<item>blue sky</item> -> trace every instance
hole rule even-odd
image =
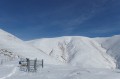
[[[11,33],[24,40],[29,40],[39,38],[53,37],[66,36],[79,36],[98,37],[102,37],[115,35],[120,34],[120,0],[0,0],[0,28]]]

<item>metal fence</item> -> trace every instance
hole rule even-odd
[[[28,58],[25,59],[21,58],[19,62],[20,68],[21,71],[34,72],[36,72],[38,67],[42,67],[43,69],[43,59],[41,60],[36,60],[38,59],[31,60]]]

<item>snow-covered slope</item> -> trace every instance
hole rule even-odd
[[[33,46],[44,51],[47,54],[53,57],[58,60],[63,61],[61,62],[66,63],[70,65],[83,67],[88,68],[90,67],[95,68],[116,68],[116,64],[113,58],[106,53],[106,49],[103,48],[99,42],[90,38],[77,36],[73,36],[75,37],[63,37],[53,38],[49,38],[39,39],[26,42]]]
[[[102,44],[102,48],[103,46],[107,51],[107,53],[113,57],[114,57],[115,60],[116,58],[116,63],[118,68],[120,69],[120,35],[117,35],[113,36],[100,44]]]
[[[11,34],[0,29],[0,58],[1,58],[12,56],[10,57],[20,56],[24,57],[33,58],[44,59],[46,64],[64,64],[86,68],[108,68],[113,69],[117,67],[120,68],[120,55],[119,51],[120,41],[120,36],[118,35],[112,37],[98,38],[92,38],[77,36],[70,36],[54,38],[46,38],[29,41],[25,42]]]
[[[11,34],[0,29],[0,79],[47,79],[119,79],[120,75],[120,70],[114,68],[116,68],[116,67],[120,69],[120,35],[118,35],[111,37],[99,38],[101,37],[96,38],[92,38],[77,36],[72,36],[53,38],[48,38],[40,39],[29,41],[23,41],[20,39]],[[19,67],[18,65],[19,59],[15,59],[15,60],[4,63],[1,60],[5,59],[3,60],[7,61],[11,59],[9,58],[14,58],[17,57],[25,57],[33,59],[36,58],[40,59],[44,59],[45,63],[44,67],[42,70],[40,67],[38,68],[36,73],[30,73],[19,71]],[[65,64],[67,65],[62,65]]]
[[[32,59],[36,58],[40,59],[44,59],[45,63],[50,64],[59,64],[60,62],[49,56],[40,50],[37,49],[27,44],[23,41],[11,34],[4,31],[0,29],[0,49],[1,49],[12,52],[13,53],[18,56],[18,55],[24,57],[32,58]]]

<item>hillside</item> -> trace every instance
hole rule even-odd
[[[80,36],[68,36],[53,38],[45,38],[28,41],[24,41],[9,33],[2,30],[0,30],[0,71],[1,69],[0,75],[0,79],[48,79],[119,79],[120,75],[120,55],[119,51],[120,41],[120,36],[116,35],[111,37],[104,37],[100,38],[100,37],[95,38],[91,38]],[[22,58],[20,57],[33,59],[37,58],[38,59],[44,59],[44,63],[45,63],[43,68],[39,67],[37,68],[37,72],[33,73],[33,72],[28,73],[24,71],[20,71],[19,64],[18,66],[19,58]]]
[[[56,64],[56,65],[60,64],[64,64],[74,66],[78,66],[82,68],[107,68],[111,69],[120,68],[120,64],[119,63],[120,59],[119,48],[120,44],[119,42],[120,36],[118,35],[112,37],[98,38],[91,38],[80,36],[68,36],[53,38],[45,38],[28,41],[26,42],[20,39],[9,33],[2,30],[0,30],[0,52],[1,50],[0,54],[1,58],[8,57],[22,57],[34,59],[36,58],[40,59],[44,59],[45,63],[48,64]]]
[[[108,68],[112,69],[116,68],[116,64],[114,59],[106,53],[107,50],[102,47],[100,43],[95,40],[92,39],[87,37],[73,36],[75,37],[65,37],[51,38],[47,38],[39,39],[26,42],[33,46],[43,51],[47,54],[55,58],[56,59],[73,66],[78,66],[88,68],[90,67],[95,68]]]
[[[50,64],[59,64],[60,62],[56,60],[44,53],[42,51],[35,48],[27,44],[23,41],[11,34],[2,30],[0,30],[0,50],[4,50],[14,53],[15,56],[18,56],[28,58],[35,59],[36,58],[40,59],[44,59],[45,63]],[[4,53],[5,55],[5,52]]]
[[[116,59],[117,68],[119,68],[120,70],[120,35],[116,35],[112,37],[106,40],[106,41],[100,44],[102,44],[102,48],[103,46],[107,51],[107,52],[110,56],[114,57],[115,61]]]

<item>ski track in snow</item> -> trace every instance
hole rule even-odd
[[[0,78],[1,79],[5,79],[10,77],[15,74],[15,73],[17,69],[17,67],[15,67],[11,73],[4,77]]]

